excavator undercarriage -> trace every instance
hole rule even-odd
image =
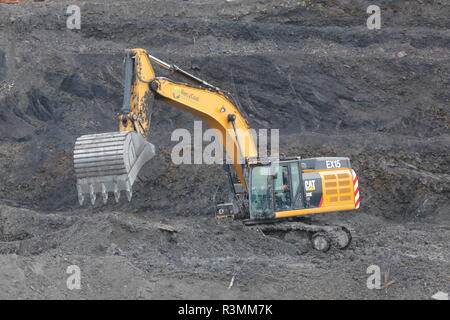
[[[349,247],[352,240],[352,236],[350,230],[344,226],[339,226],[323,225],[316,223],[312,223],[309,219],[290,218],[286,219],[269,220],[264,223],[262,223],[249,220],[243,222],[248,228],[258,230],[262,232],[266,235],[272,236],[284,239],[285,235],[289,233],[302,232],[306,233],[309,238],[314,249],[324,252],[328,251],[332,246],[337,248],[343,250]],[[282,237],[278,236],[282,233]]]

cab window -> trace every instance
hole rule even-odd
[[[269,178],[271,177],[270,172],[270,166],[257,166],[252,168],[251,179],[251,192],[250,196],[251,200],[250,203],[251,211],[257,213],[264,213],[272,211],[271,206],[271,196],[269,192]]]
[[[300,177],[299,166],[298,162],[294,162],[290,164],[291,168],[292,189],[292,193],[293,197],[295,197],[297,193],[298,188],[300,183]]]
[[[274,194],[275,206],[277,210],[283,210],[291,208],[291,188],[289,176],[289,170],[287,165],[282,165],[277,168],[277,173],[274,179]]]

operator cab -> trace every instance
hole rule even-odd
[[[243,199],[248,200],[248,204],[243,207],[247,216],[253,221],[258,220],[267,220],[304,215],[321,212],[352,210],[358,208],[357,178],[351,168],[349,159],[342,157],[324,157],[304,159],[297,157],[269,161],[256,160],[248,163],[246,170],[248,197],[241,184],[230,177],[231,186],[231,194],[236,195],[235,199]],[[232,216],[238,212],[236,202],[217,205],[217,216]]]
[[[302,190],[300,160],[296,157],[295,159],[282,161],[276,164],[258,164],[250,166],[249,181],[249,199],[250,215],[251,219],[263,219],[274,218],[274,212],[298,209],[301,198]]]
[[[249,211],[251,220],[271,219],[280,217],[293,216],[318,212],[318,208],[322,213],[337,210],[351,210],[357,208],[356,189],[349,159],[342,157],[321,157],[305,159],[295,158],[283,159],[275,163],[255,163],[249,166]]]

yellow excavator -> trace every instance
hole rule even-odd
[[[216,218],[231,217],[242,219],[248,227],[257,227],[264,232],[305,230],[310,236],[314,249],[326,252],[333,243],[340,249],[348,247],[351,241],[350,231],[343,226],[313,225],[299,218],[318,213],[359,209],[360,204],[358,178],[351,168],[349,159],[344,157],[326,157],[302,159],[301,157],[259,156],[254,136],[238,104],[229,93],[177,67],[152,56],[144,49],[126,50],[124,64],[124,100],[122,108],[117,117],[119,124],[119,132],[84,135],[75,140],[74,163],[77,180],[77,188],[80,205],[84,203],[87,194],[94,205],[98,194],[101,194],[104,204],[108,201],[109,194],[113,194],[117,203],[123,190],[130,202],[132,195],[132,186],[142,166],[155,155],[155,147],[149,142],[152,105],[155,99],[197,116],[210,127],[216,130],[230,162],[224,161],[224,168],[229,182],[230,202],[216,205]],[[180,82],[164,77],[156,76],[152,63],[156,64],[187,82]]]

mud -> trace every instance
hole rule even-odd
[[[66,29],[68,0],[15,4],[0,4],[0,284],[0,298],[73,299],[244,298],[331,299],[428,299],[437,291],[450,291],[450,84],[449,27],[450,5],[443,1],[378,1],[382,11],[382,30],[368,30],[365,25],[369,1],[355,0],[327,1],[193,1],[78,1],[82,14],[81,31]],[[358,211],[313,216],[314,221],[347,225],[353,232],[353,243],[347,250],[332,249],[327,253],[314,252],[304,235],[289,233],[284,238],[248,229],[236,221],[215,221],[212,205],[225,199],[226,185],[221,165],[172,165],[170,133],[176,128],[193,129],[193,117],[158,102],[154,107],[151,142],[157,146],[158,154],[144,169],[134,188],[134,201],[90,207],[78,207],[72,160],[73,145],[78,135],[117,130],[114,114],[121,106],[123,48],[142,47],[163,60],[176,64],[237,96],[253,128],[280,128],[280,150],[287,155],[316,156],[349,156],[359,177],[363,207]],[[368,266],[377,264],[392,284],[381,290],[369,290],[366,285]],[[76,264],[82,271],[82,290],[67,290],[67,266]],[[160,223],[175,227],[175,233],[160,228]],[[227,289],[234,275],[234,285]]]

